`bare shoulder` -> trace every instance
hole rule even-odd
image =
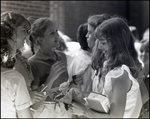
[[[115,86],[119,87],[123,88],[123,87],[127,89],[128,90],[130,88],[131,84],[131,80],[129,79],[129,75],[127,71],[125,69],[122,74],[120,76],[113,78],[111,78],[112,83],[112,87],[117,87]]]
[[[128,73],[125,69],[120,76],[119,74],[119,76],[114,78],[113,76],[112,79],[114,80],[111,80],[115,82],[118,81],[126,81],[129,77]]]

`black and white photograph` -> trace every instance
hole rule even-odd
[[[74,1],[70,0],[66,1],[53,1],[49,0],[41,1],[26,0],[21,1],[9,0],[1,0],[1,118],[140,118],[149,118],[149,1],[144,0],[138,1],[83,1]]]

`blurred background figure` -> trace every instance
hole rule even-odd
[[[64,41],[65,42],[69,42],[73,40],[68,36],[66,35],[61,31],[59,29],[58,33]]]
[[[142,63],[140,59],[140,46],[141,46],[139,34],[138,29],[134,26],[129,26],[129,28],[134,37],[134,46],[138,55],[138,59],[140,62],[141,63]]]
[[[143,35],[143,39],[149,39],[149,28],[147,29],[146,30]]]
[[[95,51],[93,54],[93,50],[97,47],[95,46],[99,43],[96,43],[96,38],[94,34],[94,32],[97,27],[98,26],[106,20],[110,19],[111,17],[112,16],[106,13],[102,13],[104,14],[98,14],[90,16],[87,20],[88,26],[88,31],[86,37],[87,37],[87,41],[88,45],[91,49],[92,51],[91,50],[92,54],[92,60],[94,60],[94,64],[93,61],[91,67],[92,67],[91,72],[92,77],[95,77],[97,75],[98,71],[98,66],[99,64],[103,65],[104,53],[102,53],[102,50],[98,50],[95,54]],[[98,60],[97,57],[95,60],[95,56],[99,56]]]
[[[134,36],[136,41],[139,41],[140,40],[139,33],[139,32],[136,26],[129,26],[130,31],[131,31]]]
[[[140,52],[140,58],[143,64],[143,72],[145,77],[144,78],[144,82],[146,86],[148,91],[149,91],[149,28],[144,32],[143,37],[143,38],[140,43],[141,43]],[[149,99],[143,106],[141,111],[140,118],[149,118]]]
[[[149,29],[148,29],[144,32],[143,37],[144,38],[140,41],[141,45],[140,50],[140,58],[143,64],[145,76],[146,75],[150,74],[149,73]]]
[[[89,46],[92,50],[95,44],[96,39],[94,35],[94,31],[98,25],[99,25],[104,21],[111,18],[111,16],[109,14],[105,13],[101,14],[91,15],[87,20],[88,25],[88,29],[87,36],[86,34],[88,46]]]
[[[76,75],[77,77],[77,75],[81,75],[81,78],[80,76],[78,82],[80,82],[79,85],[81,86],[81,90],[85,92],[87,92],[91,91],[91,83],[89,83],[93,81],[90,80],[91,78],[89,74],[86,70],[88,69],[89,65],[91,65],[91,50],[88,45],[86,36],[87,32],[87,25],[88,27],[87,23],[84,23],[80,25],[77,30],[77,40],[79,43],[81,48],[80,48],[79,52],[74,58],[70,66],[69,67],[68,74],[69,72],[69,78],[70,76],[69,80],[71,81],[73,80],[72,77]]]
[[[76,55],[78,54],[81,47],[79,43],[74,41],[68,36],[63,33],[59,30],[58,33],[60,37],[58,38],[60,39],[59,42],[60,44],[56,49],[65,53],[67,58],[67,68],[69,72],[69,67],[75,56]]]

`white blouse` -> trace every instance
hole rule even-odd
[[[93,92],[101,93],[107,96],[109,95],[107,94],[111,94],[112,90],[112,85],[111,78],[116,78],[120,76],[124,73],[124,69],[125,70],[128,72],[130,80],[132,81],[132,86],[131,88],[127,93],[126,103],[124,115],[123,117],[126,118],[138,118],[142,107],[142,102],[141,95],[140,91],[139,84],[135,78],[131,75],[130,70],[126,65],[122,65],[121,67],[114,69],[108,72],[105,77],[104,88],[101,90],[98,89],[102,87],[100,86],[103,84],[100,84],[99,79],[97,76],[93,79]]]
[[[1,72],[1,117],[4,118],[16,118],[17,116],[16,112],[18,111],[16,110],[22,110],[32,105],[32,101],[31,101],[29,93],[26,85],[25,80],[21,74],[13,69],[7,71]]]

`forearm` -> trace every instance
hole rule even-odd
[[[32,85],[31,88],[31,90],[35,90],[40,86],[36,85]]]
[[[31,113],[29,106],[28,108],[21,110],[17,110],[17,114],[18,118],[33,118],[32,114]]]
[[[118,111],[118,115],[117,113],[115,114],[111,113],[113,112],[106,113],[102,113],[94,111],[95,110],[88,109],[88,111],[84,111],[88,113],[85,113],[85,116],[89,118],[122,118],[124,117],[120,115]]]
[[[140,86],[141,96],[142,94],[141,98],[142,96],[142,100],[143,106],[149,99],[149,93],[147,89],[145,83],[144,85],[144,81],[143,80],[140,84],[139,82]]]
[[[36,90],[39,86],[40,84],[40,80],[36,79],[34,79],[34,80],[31,84],[31,88],[32,90]]]
[[[86,107],[88,106],[80,103],[74,102],[72,103],[73,107],[73,113],[77,114],[81,114],[82,116],[82,114],[87,117],[90,118],[103,118],[101,117],[106,118],[110,118],[111,117],[110,114],[103,113],[97,112],[93,110],[88,107]]]
[[[53,84],[55,80],[53,79],[54,78],[49,75],[47,79],[46,80],[45,85],[47,85],[49,90],[51,89]]]
[[[83,92],[84,97],[88,97],[90,93],[91,92]]]
[[[89,105],[88,108],[86,104],[76,103],[78,102],[74,102],[72,103],[73,107],[73,113],[77,114],[78,116],[78,114],[83,115],[84,115],[89,118],[123,118],[123,116],[124,112],[120,109],[118,107],[117,111],[115,111],[114,107],[113,109],[113,104],[112,107],[109,111],[108,113],[104,113],[95,111],[89,108]],[[118,113],[118,108],[119,110],[119,111]]]

